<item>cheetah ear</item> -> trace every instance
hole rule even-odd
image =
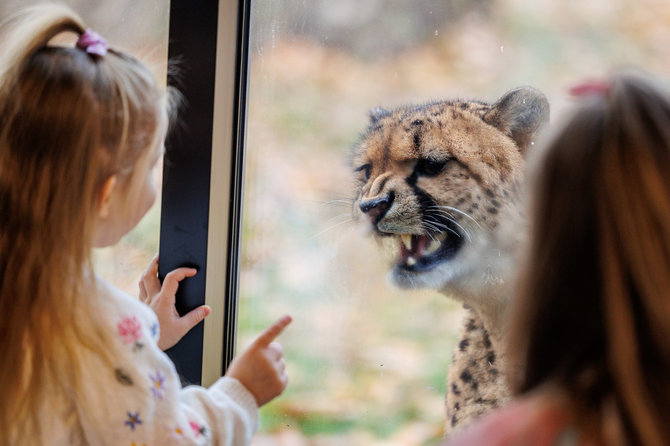
[[[539,132],[549,120],[549,104],[545,95],[537,89],[530,87],[520,87],[508,92],[500,98],[484,116],[483,120],[504,132],[515,141],[523,155],[527,154],[527,149]]]
[[[369,111],[370,124],[372,125],[376,124],[379,120],[389,115],[391,113],[390,112],[380,106],[378,106]]]

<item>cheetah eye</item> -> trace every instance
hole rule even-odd
[[[364,180],[367,182],[369,180],[371,172],[371,164],[365,164],[355,169],[354,172],[363,172]]]
[[[445,165],[446,165],[447,161],[439,161],[428,159],[420,159],[417,163],[415,167],[415,172],[420,175],[429,176],[435,176],[441,172]]]

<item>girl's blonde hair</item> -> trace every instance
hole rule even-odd
[[[135,163],[146,155],[158,136],[164,107],[163,94],[151,73],[136,59],[112,49],[104,56],[91,55],[78,48],[50,45],[51,40],[63,33],[81,34],[86,30],[82,20],[65,6],[43,5],[22,10],[5,22],[3,28],[12,30],[2,43],[7,50],[0,59],[0,357],[4,363],[0,370],[0,444],[19,444],[23,438],[34,438],[40,427],[38,413],[46,391],[56,391],[75,408],[82,390],[78,377],[76,345],[84,345],[108,361],[112,356],[102,333],[103,315],[94,292],[91,259],[94,223],[104,182],[112,175],[118,175],[120,185],[130,182]]]
[[[531,239],[515,308],[510,343],[513,364],[517,364],[522,371],[510,373],[516,392],[523,393],[550,383],[568,392],[575,421],[600,442],[609,444],[612,425],[619,428],[618,444],[666,445],[670,435],[667,415],[670,411],[670,95],[647,76],[632,71],[613,76],[606,89],[586,100],[541,154],[532,185]]]

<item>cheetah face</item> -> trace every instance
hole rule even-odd
[[[458,279],[473,273],[477,261],[473,257],[477,244],[485,243],[502,220],[517,211],[517,189],[523,177],[524,154],[540,124],[547,120],[548,108],[543,94],[527,87],[511,91],[494,104],[472,101],[441,102],[419,107],[408,107],[389,112],[379,109],[372,112],[370,125],[355,149],[353,167],[356,177],[356,198],[354,202],[354,217],[365,224],[380,243],[392,252],[391,279],[399,286],[409,288],[428,287],[440,290],[447,289]]]
[[[444,266],[449,265],[467,245],[472,233],[469,224],[478,220],[459,208],[457,203],[463,201],[463,197],[441,196],[439,184],[465,182],[469,179],[462,169],[446,151],[440,151],[441,158],[429,158],[419,157],[414,160],[407,160],[371,178],[374,162],[362,165],[364,171],[370,169],[371,173],[363,172],[363,180],[371,185],[362,187],[357,206],[359,217],[366,217],[375,236],[394,252],[394,264],[392,268],[392,277],[399,286],[408,287],[438,285],[432,277],[435,271],[443,273]],[[380,193],[372,195],[377,188]]]

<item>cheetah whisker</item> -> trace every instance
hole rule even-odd
[[[429,232],[431,239],[435,240],[430,232],[431,230],[435,232],[445,232],[442,230],[447,230],[455,235],[460,238],[462,237],[460,233],[449,227],[448,226],[438,222],[423,222],[424,226]],[[470,237],[468,233],[462,228],[464,232],[468,241],[470,241]]]
[[[472,238],[469,230],[467,229],[457,221],[455,219],[451,214],[443,210],[437,208],[433,206],[434,207],[432,208],[437,210],[437,214],[442,216],[446,218],[451,223],[457,226],[461,229],[461,231],[465,234],[468,241],[472,241]]]
[[[458,213],[464,216],[469,219],[482,231],[484,231],[484,230],[476,219],[466,212],[451,206],[439,206],[438,204],[437,208],[450,210]]]
[[[342,221],[332,225],[325,229],[312,236],[311,239],[315,239],[328,232],[342,225],[353,222],[353,218],[349,217],[348,218]],[[344,215],[337,216],[339,217],[346,216],[346,214],[342,214]],[[331,219],[332,221],[335,217]]]
[[[453,218],[452,216],[448,214],[443,211],[439,211],[441,214],[447,218],[449,222],[457,226],[463,233],[466,237],[469,242],[472,241],[472,238],[469,230],[467,229]]]
[[[351,207],[353,203],[353,200],[349,199],[332,199],[334,200],[329,200],[325,202],[321,202],[322,205],[327,206],[336,206]]]

